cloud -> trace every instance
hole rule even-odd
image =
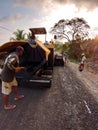
[[[31,17],[27,15],[19,14],[21,13],[15,13],[17,14],[12,14],[5,16],[1,18],[0,19],[0,34],[1,32],[4,36],[5,32],[6,34],[10,33],[14,33],[12,32],[17,31],[15,30],[19,28],[20,29],[24,29],[24,25],[26,25],[30,23],[28,22],[23,22],[25,21],[29,21],[27,20],[31,18]]]
[[[98,31],[98,27],[94,27],[93,29],[97,31]]]
[[[11,21],[11,25],[12,24],[17,22],[17,20],[21,20],[23,17],[24,16],[18,13],[14,14],[12,14],[5,16],[0,19],[0,23],[4,23],[2,22],[6,23],[4,22],[8,23],[9,22],[10,23]]]
[[[41,25],[44,21],[45,24],[45,20],[49,17],[51,16],[52,12],[56,12],[54,11],[58,10],[59,6],[60,7],[62,6],[58,3],[52,0],[47,0],[49,1],[43,0],[37,0],[35,3],[35,0],[14,0],[13,5],[14,8],[21,8],[22,10],[26,10],[25,13],[27,15],[32,16],[28,18],[33,21],[34,24],[36,20],[38,24],[40,22]],[[29,11],[29,15],[28,13]]]
[[[0,25],[9,29],[13,32],[16,31],[17,27],[19,29],[27,30],[31,27],[37,27],[44,26],[48,28],[48,29],[52,27],[54,23],[63,18],[71,19],[72,18],[76,16],[77,17],[82,17],[89,22],[92,27],[97,25],[98,22],[95,16],[97,16],[98,12],[97,11],[92,14],[93,11],[92,10],[98,7],[98,0],[77,0],[47,0],[49,1],[43,0],[13,0],[13,3],[11,3],[10,10],[8,7],[8,13],[4,14],[6,15],[1,15],[0,20]],[[2,35],[4,31],[4,40],[5,38],[5,33],[7,33],[8,35],[8,31],[4,29],[0,28]],[[93,19],[96,19],[94,22],[94,25],[92,22]],[[97,29],[94,29],[94,31],[97,31]],[[10,37],[11,34],[9,34],[9,37]],[[94,15],[95,13],[96,15]]]
[[[60,4],[75,4],[77,8],[78,6],[79,10],[81,8],[86,8],[87,10],[91,10],[98,7],[98,0],[53,0],[56,2]]]
[[[31,10],[32,14],[31,12],[31,17],[33,14],[33,18],[41,19],[43,17],[47,17],[51,15],[52,13],[53,12],[54,12],[59,9],[63,7],[61,6],[67,5],[72,6],[70,5],[75,5],[78,10],[76,11],[79,11],[83,9],[83,8],[87,10],[85,11],[92,11],[94,9],[98,7],[98,0],[92,0],[94,1],[90,0],[89,1],[87,0],[81,0],[83,1],[79,0],[47,0],[49,1],[43,0],[35,0],[37,1],[33,0],[14,0],[13,3],[14,7],[24,8],[30,10]]]
[[[44,4],[45,6],[47,2],[47,5],[49,5],[49,3],[51,8],[51,3],[53,4],[57,3],[62,4],[74,4],[79,7],[83,7],[91,9],[94,8],[98,7],[98,0],[47,0],[49,1],[43,0],[36,0],[36,3],[35,0],[14,0],[14,4],[17,6],[21,6],[20,5],[27,7],[27,6],[32,7],[38,7],[39,9],[43,8]]]
[[[52,12],[52,10],[56,9],[58,7],[58,3],[55,1],[51,0],[45,1],[47,0],[36,0],[36,3],[35,0],[14,0],[13,3],[13,5],[14,7],[18,7],[28,9],[34,11],[31,13],[37,12],[41,15],[42,14],[46,14],[47,12],[47,15]]]
[[[29,9],[31,9],[35,11],[42,11],[42,10],[44,6],[45,0],[41,1],[43,0],[36,0],[36,3],[35,0],[14,0],[13,2],[13,6],[16,7],[23,7]]]

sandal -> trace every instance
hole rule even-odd
[[[9,104],[8,106],[4,106],[4,109],[7,110],[11,110],[17,107],[15,106],[17,105],[13,105]]]
[[[16,101],[21,99],[24,98],[24,95],[20,95],[14,98],[15,102]]]

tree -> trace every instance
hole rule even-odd
[[[12,37],[9,39],[13,41],[16,40],[26,40],[25,37],[26,33],[23,33],[24,30],[22,30],[16,29],[18,30],[13,33],[15,36],[16,37]]]
[[[56,35],[57,35],[58,38],[65,39],[70,43],[75,40],[77,40],[77,38],[79,39],[83,39],[88,36],[88,30],[90,27],[87,23],[83,18],[74,18],[70,20],[66,19],[68,20],[62,19],[57,22],[59,23],[57,23],[50,29],[50,33],[52,33]]]

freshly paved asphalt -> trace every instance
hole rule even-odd
[[[98,130],[98,104],[93,97],[86,88],[84,84],[79,80],[69,67],[55,67],[53,73],[53,79],[51,88],[46,88],[48,89],[42,88],[29,88],[29,86],[25,87],[19,87],[19,94],[23,94],[25,95],[24,99],[18,101],[14,101],[13,98],[13,94],[11,94],[10,98],[10,102],[11,102],[17,105],[17,107],[13,110],[9,110],[7,111],[3,109],[3,105],[2,96],[0,93],[0,130]]]

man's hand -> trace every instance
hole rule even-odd
[[[23,69],[23,70],[27,70],[27,68],[25,67],[16,67],[15,70],[15,72],[18,72]]]
[[[23,70],[27,70],[27,68],[25,67],[19,67]]]

